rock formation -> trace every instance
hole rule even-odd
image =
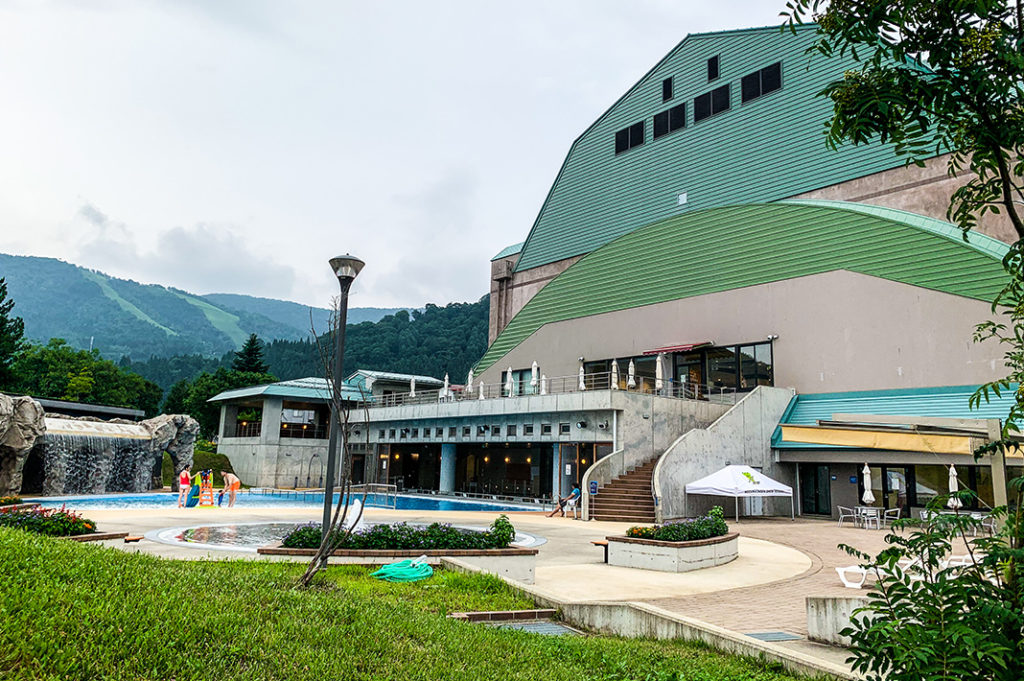
[[[12,397],[0,393],[0,496],[15,495],[20,491],[22,482],[22,471],[27,456],[45,430],[43,409],[39,403],[29,397]]]
[[[140,424],[152,433],[152,450],[161,454],[156,459],[152,474],[151,488],[162,486],[161,475],[162,452],[166,451],[170,456],[173,466],[174,476],[172,482],[172,489],[178,492],[178,475],[182,470],[191,469],[193,462],[194,446],[199,434],[199,424],[193,417],[177,414],[179,415],[163,415],[144,421]]]

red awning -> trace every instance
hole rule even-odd
[[[662,347],[642,352],[644,356],[670,353],[685,352],[704,347],[713,345],[713,342],[709,341]]]

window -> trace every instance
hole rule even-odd
[[[532,385],[532,369],[512,370],[512,392],[509,396],[528,395],[537,393],[540,385],[536,386]],[[502,394],[504,395],[509,376],[508,371],[502,372]]]
[[[471,427],[469,426],[464,426],[463,429],[462,433],[463,437],[469,437],[471,434]]]
[[[699,96],[694,99],[694,121],[696,122],[730,109],[730,85],[727,84],[709,92]]]
[[[552,424],[542,424],[541,429],[542,427],[541,434],[544,435],[552,435]]]
[[[655,139],[674,131],[685,127],[686,121],[686,105],[684,103],[655,115],[653,121],[653,135]]]
[[[380,429],[378,433],[378,439],[384,439],[385,437],[385,431],[384,429]]]
[[[743,104],[770,92],[781,89],[781,62],[777,62],[760,70],[744,76],[741,81],[741,97]]]
[[[501,431],[501,429],[499,425],[492,425],[491,428],[491,435],[494,437],[500,437]]]
[[[523,436],[532,436],[534,433],[534,424],[523,424]]]
[[[419,428],[413,428],[412,431],[411,437],[414,438],[418,438],[419,436]]]
[[[673,98],[673,80],[670,76],[662,81],[662,97],[663,101],[667,101]]]
[[[453,426],[448,428],[448,436],[451,438],[456,438],[457,428]]]
[[[506,435],[510,437],[515,437],[517,434],[517,425],[506,425]]]
[[[645,122],[641,121],[617,132],[615,136],[615,153],[618,154],[640,145],[644,144],[645,130]]]
[[[708,82],[711,82],[719,77],[719,56],[715,56],[707,59],[707,74]]]
[[[560,435],[568,435],[571,433],[570,424],[568,423],[559,423],[559,429]]]
[[[436,428],[435,429],[435,437],[440,438],[444,437],[444,430],[442,427],[438,427]]]
[[[396,435],[396,430],[392,428],[392,429],[389,430],[389,438],[394,439]]]

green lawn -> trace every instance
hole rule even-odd
[[[303,566],[289,563],[171,561],[0,528],[0,666],[4,679],[206,679],[224,681],[231,679],[412,679],[503,680],[653,679],[777,681],[792,678],[751,661],[727,656],[690,644],[595,637],[546,637],[447,620],[443,613],[460,610],[533,607],[494,578],[441,572],[428,581],[412,584],[377,583],[361,568],[332,568],[317,588],[304,592],[292,588]]]

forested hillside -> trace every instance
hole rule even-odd
[[[428,305],[421,311],[400,311],[379,321],[347,325],[345,375],[357,369],[372,369],[434,376],[440,378],[448,371],[453,383],[461,383],[470,368],[487,349],[488,296],[475,303],[453,303],[443,307]],[[204,372],[213,373],[219,368],[230,369],[235,353],[229,352],[219,358],[190,355],[154,358],[144,361],[122,360],[121,366],[136,372],[167,390],[180,380],[190,380]],[[280,380],[324,374],[315,343],[311,340],[276,340],[263,345],[263,355],[271,373]]]
[[[61,337],[73,348],[98,350],[101,356],[116,361],[124,357],[135,359],[196,354],[216,358],[238,348],[252,332],[264,339],[303,339],[310,335],[310,312],[306,306],[284,301],[226,294],[200,296],[176,289],[119,279],[55,259],[0,254],[0,277],[6,278],[10,296],[17,304],[17,314],[24,320],[25,338],[42,343]],[[350,311],[351,319],[377,318],[386,311],[372,309],[366,313],[357,308]],[[314,308],[314,314],[325,329],[328,310]]]
[[[299,330],[304,330],[308,333],[311,327],[318,333],[323,333],[328,329],[331,310],[327,308],[313,308],[293,302],[238,294],[215,293],[200,296],[204,299],[216,305],[240,311],[261,314],[274,321]],[[366,321],[375,322],[387,315],[393,314],[403,308],[366,308],[353,308],[348,311],[348,322],[354,324]]]

